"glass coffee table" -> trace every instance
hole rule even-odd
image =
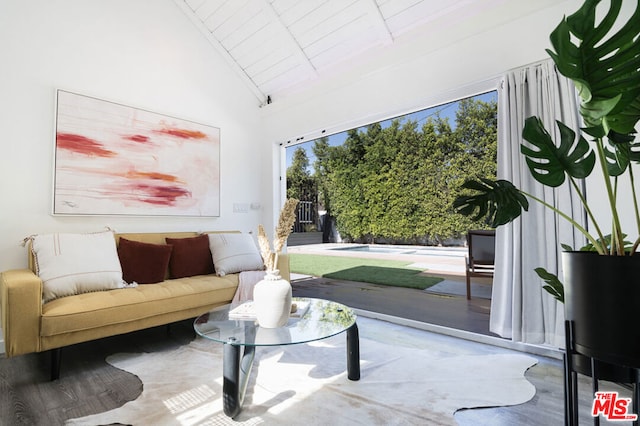
[[[293,298],[293,303],[300,307],[298,313],[294,313],[285,326],[277,328],[261,328],[255,318],[235,316],[229,312],[239,305],[228,305],[217,308],[196,318],[194,328],[197,334],[205,338],[224,344],[223,353],[223,405],[225,414],[232,418],[240,413],[255,353],[255,348],[259,346],[279,346],[300,344],[324,339],[346,331],[347,351],[347,377],[355,381],[360,379],[359,337],[355,313],[345,305],[327,300],[308,298]]]

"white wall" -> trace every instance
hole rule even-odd
[[[262,214],[262,210],[251,210],[247,213],[233,213],[231,204],[258,202],[268,206],[271,198],[262,200],[262,174],[261,121],[259,103],[172,0],[3,0],[0,4],[0,88],[0,196],[0,270],[26,267],[26,253],[19,243],[25,237],[33,233],[97,231],[108,225],[121,232],[180,230],[238,229],[245,232],[256,230]],[[51,215],[55,88],[60,88],[211,125],[221,128],[221,213],[219,218],[121,217],[55,217]]]

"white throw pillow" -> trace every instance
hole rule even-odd
[[[118,256],[113,232],[107,231],[98,233],[78,234],[70,234],[60,233],[37,235],[32,238],[32,250],[36,265],[36,272],[43,281],[43,298],[45,302],[61,297],[83,293],[113,289],[122,287],[122,271]]]
[[[215,270],[217,275],[222,276],[233,273],[252,270],[260,270],[264,269],[264,264],[256,244],[251,235],[238,233],[221,233],[217,234],[209,234],[209,241]]]

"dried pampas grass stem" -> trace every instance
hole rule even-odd
[[[262,258],[268,271],[276,270],[277,266],[279,253],[282,251],[291,232],[296,219],[296,210],[299,200],[295,199],[287,199],[281,211],[276,229],[273,245],[274,249],[272,253],[268,238],[262,225],[258,225],[258,242]]]

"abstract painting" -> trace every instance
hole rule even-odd
[[[63,215],[123,215],[211,217],[220,215],[220,129],[218,128],[65,91],[57,90],[57,101],[53,214]]]

